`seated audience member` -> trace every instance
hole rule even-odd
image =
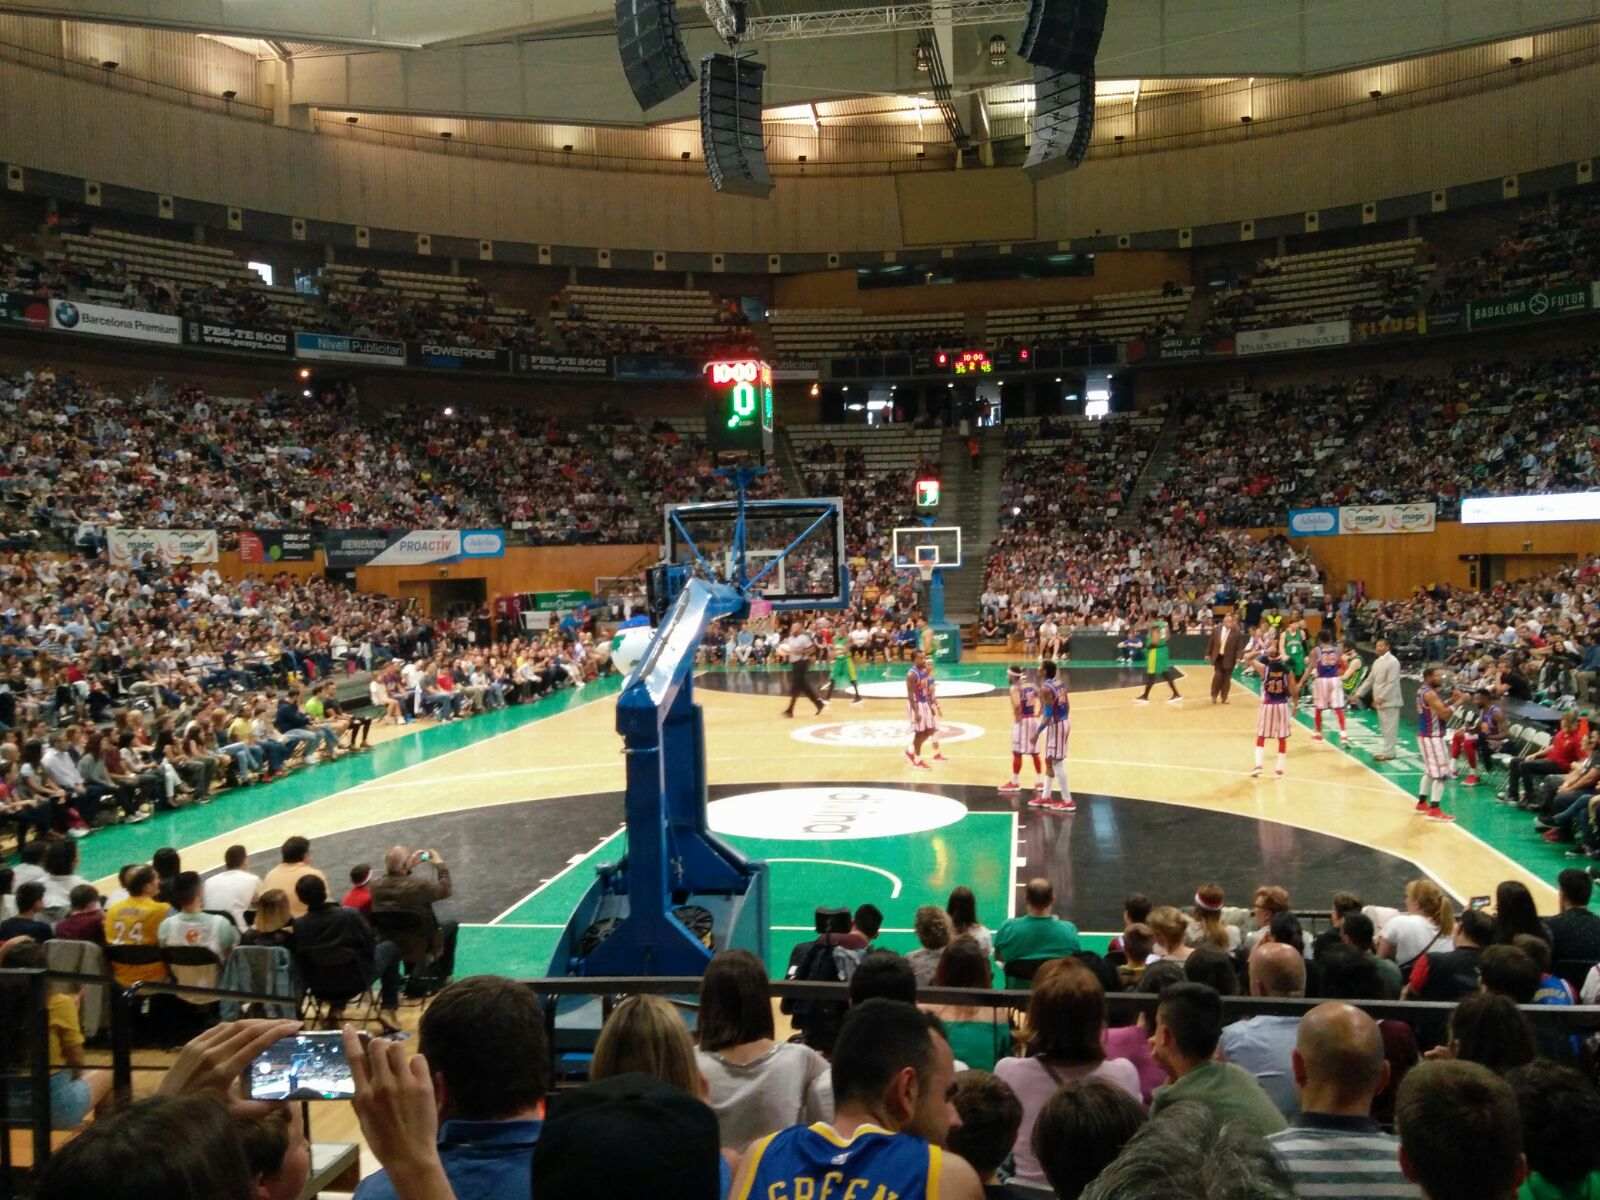
[[[1395,1137],[1384,1133],[1371,1115],[1374,1098],[1386,1089],[1390,1076],[1378,1023],[1361,1011],[1345,1003],[1324,1003],[1299,1020],[1291,1070],[1300,1101],[1289,1128],[1267,1138],[1295,1176],[1297,1191],[1303,1196],[1419,1196],[1400,1171]]]
[[[389,935],[389,939],[398,945],[402,960],[414,967],[434,957],[439,960],[441,975],[446,979],[452,974],[458,922],[438,920],[433,905],[452,896],[452,882],[449,870],[435,849],[412,851],[403,846],[394,846],[385,853],[385,874],[370,885],[372,903],[370,913],[375,923],[381,928],[385,914],[410,914],[414,919],[415,931]],[[417,868],[424,865],[431,869],[432,879],[424,879],[415,874]]]
[[[517,983],[495,976],[474,976],[451,983],[437,994],[423,1013],[418,1032],[418,1050],[429,1064],[439,1121],[439,1155],[457,1200],[492,1200],[524,1193],[545,1114],[550,1058],[543,1011],[533,991]],[[396,1193],[387,1170],[363,1178],[355,1193],[355,1200],[394,1200]]]
[[[69,914],[55,925],[54,936],[58,939],[88,941],[104,946],[104,913],[98,891],[92,884],[81,884],[71,890]]]
[[[1312,943],[1312,956],[1320,955],[1325,948],[1340,941],[1342,937],[1343,923],[1348,916],[1361,913],[1364,906],[1360,898],[1353,893],[1345,891],[1338,891],[1332,897],[1329,927],[1316,935]]]
[[[717,1114],[722,1146],[741,1152],[755,1138],[787,1126],[829,1119],[832,1113],[828,1063],[817,1051],[801,1044],[776,1041],[770,987],[763,963],[747,950],[730,950],[715,955],[702,978],[697,1019],[697,1065],[708,1086],[707,1101]]]
[[[612,1076],[644,1074],[671,1085],[703,1101],[706,1082],[698,1068],[694,1045],[684,1020],[675,1007],[663,997],[651,995],[633,995],[619,1003],[604,1023],[590,1063],[589,1078],[595,1082]]]
[[[1222,920],[1225,902],[1224,890],[1216,883],[1206,883],[1196,890],[1186,941],[1194,947],[1211,946],[1228,953],[1238,950],[1242,940],[1238,927]]]
[[[1395,1112],[1402,1170],[1428,1200],[1513,1200],[1526,1175],[1521,1119],[1512,1087],[1494,1072],[1474,1062],[1426,1062],[1410,1073],[1400,1090]]]
[[[950,1102],[959,1121],[952,1123],[945,1145],[948,1151],[959,1155],[977,1172],[987,1197],[1004,1200],[1011,1194],[996,1182],[998,1171],[1011,1154],[1022,1115],[1020,1103],[1007,1085],[985,1070],[968,1070],[955,1074],[955,1091]]]
[[[171,904],[171,891],[176,878],[182,871],[180,852],[174,847],[163,847],[156,850],[152,856],[151,863],[156,872],[159,881],[158,886],[157,899],[164,903]]]
[[[203,908],[210,911],[227,913],[237,929],[242,933],[247,927],[245,913],[255,908],[262,885],[261,880],[245,868],[247,853],[244,845],[234,845],[227,848],[224,855],[224,870],[206,879],[203,894]]]
[[[372,871],[370,864],[360,863],[351,867],[349,873],[350,887],[341,899],[341,906],[354,909],[366,916],[370,916],[372,905],[370,886]]]
[[[947,901],[946,912],[951,922],[952,938],[968,935],[977,940],[986,957],[993,957],[993,933],[977,920],[975,896],[969,887],[959,886],[953,889]]]
[[[29,882],[43,882],[47,874],[43,864],[50,843],[46,841],[34,841],[23,846],[18,850],[19,862],[13,869],[13,889]]]
[[[956,1118],[950,1102],[954,1083],[953,1055],[943,1037],[929,1025],[933,1019],[905,1003],[876,998],[850,1007],[835,1041],[832,1070],[836,1114],[831,1126],[791,1126],[753,1144],[739,1161],[733,1196],[822,1195],[824,1189],[866,1197],[893,1192],[901,1196],[935,1194],[948,1200],[981,1200],[983,1189],[976,1172],[964,1160],[941,1149]]]
[[[50,1122],[52,1129],[64,1130],[76,1127],[109,1092],[111,1080],[109,1071],[85,1071],[84,1038],[78,1016],[77,996],[53,991],[47,998]],[[30,1038],[14,1036],[33,1016],[27,988],[0,987],[0,1026],[8,1035],[0,1038],[0,1072],[26,1072],[31,1064]],[[0,968],[44,968],[47,964],[42,946],[26,941],[0,946]],[[31,1087],[26,1077],[6,1079],[0,1086],[5,1115],[14,1119],[31,1116]]]
[[[1191,982],[1202,983],[1212,987],[1224,996],[1239,995],[1241,988],[1238,971],[1234,958],[1213,947],[1203,946],[1194,949],[1182,963],[1173,963],[1181,968],[1184,978]]]
[[[1222,1031],[1218,1051],[1219,1060],[1237,1064],[1256,1078],[1281,1113],[1291,1120],[1299,1110],[1292,1065],[1300,1017],[1292,1015],[1258,1015],[1227,1025]],[[1262,941],[1249,956],[1250,995],[1265,998],[1303,998],[1306,991],[1305,962],[1301,956],[1286,944]]]
[[[607,1077],[561,1095],[554,1102],[533,1152],[532,1194],[543,1200],[617,1200],[647,1196],[655,1200],[709,1200],[726,1194],[725,1163],[719,1150],[716,1117],[710,1108],[685,1090],[646,1074],[626,1074]],[[529,1185],[525,1182],[497,1193],[495,1197],[528,1195]]]
[[[252,1200],[257,1192],[244,1149],[225,1104],[214,1095],[158,1096],[137,1102],[108,1117],[99,1119],[53,1154],[40,1177],[35,1194],[38,1200],[146,1200]]]
[[[258,898],[254,924],[241,935],[241,944],[252,946],[289,946],[292,935],[292,917],[288,898],[279,888],[262,892]]]
[[[1015,974],[1011,968],[1020,963],[1037,964],[1077,953],[1080,948],[1078,930],[1074,924],[1054,915],[1054,888],[1046,879],[1034,878],[1026,885],[1024,898],[1026,913],[1005,922],[996,933],[994,939],[994,956],[1007,966],[1008,977]]]
[[[1551,956],[1554,963],[1573,962],[1600,962],[1600,918],[1588,908],[1594,883],[1586,870],[1568,867],[1558,875],[1559,897],[1558,901],[1559,913],[1547,920],[1551,944]]]
[[[1255,1078],[1236,1065],[1214,1059],[1222,1028],[1221,998],[1215,990],[1200,984],[1186,983],[1171,986],[1161,994],[1152,1041],[1154,1058],[1165,1067],[1175,1082],[1156,1090],[1151,1107],[1152,1118],[1179,1102],[1193,1100],[1209,1108],[1222,1122],[1236,1121],[1245,1129],[1265,1137],[1287,1127],[1282,1115]]]
[[[850,1004],[854,1005],[873,998],[892,999],[915,1005],[917,987],[916,976],[910,964],[904,957],[889,950],[873,950],[865,954],[850,978],[849,985]]]
[[[1057,1200],[1076,1200],[1086,1188],[1120,1153],[1146,1122],[1144,1108],[1121,1089],[1102,1080],[1085,1079],[1058,1088],[1041,1109],[1033,1130],[1033,1151]]]
[[[209,950],[224,962],[238,941],[238,931],[229,919],[202,911],[201,907],[203,890],[201,877],[195,871],[179,873],[173,885],[173,910],[158,926],[158,944],[164,947],[191,947]],[[217,968],[196,968],[178,967],[173,970],[179,981],[202,987],[216,987]]]
[[[1336,944],[1328,948],[1319,959],[1320,997],[1331,1000],[1372,1001],[1386,999],[1378,970],[1381,960],[1370,954],[1364,954],[1347,944]],[[1386,1126],[1392,1126],[1394,1104],[1398,1089],[1406,1074],[1420,1059],[1416,1037],[1409,1023],[1403,1020],[1385,1019],[1377,1021],[1389,1071],[1388,1083],[1373,1099],[1372,1116]],[[1352,914],[1348,921],[1360,914]]]
[[[341,948],[353,952],[355,960],[344,983],[350,987],[349,998],[354,997],[376,980],[380,980],[379,1021],[388,1029],[398,1029],[399,973],[399,952],[393,942],[378,942],[366,920],[353,910],[343,908],[328,901],[325,881],[320,874],[304,874],[296,884],[298,898],[306,911],[294,919],[289,946],[296,958],[303,961],[317,949]],[[342,1006],[335,1004],[335,1019],[342,1013]]]
[[[1390,918],[1381,928],[1377,949],[1378,956],[1395,961],[1403,978],[1407,980],[1415,964],[1427,953],[1449,951],[1451,936],[1454,930],[1454,911],[1449,900],[1438,886],[1430,880],[1418,879],[1408,882],[1405,891],[1406,911]]]
[[[1155,936],[1150,926],[1141,923],[1126,926],[1121,938],[1122,950],[1125,961],[1117,967],[1119,979],[1125,990],[1133,988],[1143,973],[1155,947]]]
[[[1169,1077],[1165,1068],[1153,1059],[1150,1041],[1154,1022],[1153,1017],[1140,1012],[1131,1024],[1107,1027],[1103,1039],[1108,1059],[1123,1058],[1133,1064],[1139,1075],[1141,1103],[1148,1107],[1156,1089],[1168,1082]],[[1152,964],[1143,974],[1135,991],[1141,994],[1158,995],[1168,986],[1185,981],[1185,966],[1170,961]]]
[[[1033,1186],[1046,1186],[1046,1178],[1033,1152],[1033,1127],[1046,1101],[1061,1086],[1080,1079],[1102,1079],[1136,1098],[1140,1096],[1138,1069],[1124,1059],[1106,1059],[1103,1038],[1106,1010],[1104,990],[1092,970],[1075,958],[1053,960],[1039,970],[1030,993],[1026,1023],[1029,1057],[1005,1057],[996,1064],[995,1075],[1009,1085],[1023,1106],[1023,1117],[1014,1151],[1014,1179]]]
[[[17,915],[0,923],[0,943],[18,937],[28,937],[38,944],[50,940],[53,935],[52,926],[45,919],[45,884],[41,882],[29,882],[18,887],[15,892]]]
[[[285,1102],[267,1105],[252,1105],[236,1107],[231,1114],[234,1127],[239,1137],[254,1186],[254,1200],[299,1200],[309,1180],[311,1167],[311,1147],[304,1134],[303,1125],[293,1107]]]
[[[1470,909],[1462,913],[1453,933],[1453,950],[1423,954],[1412,969],[1402,996],[1406,999],[1448,1002],[1457,1000],[1479,990],[1479,963],[1483,948],[1493,943],[1494,920],[1482,911]]]
[[[302,836],[292,836],[282,844],[280,864],[272,868],[262,880],[260,886],[262,892],[275,889],[282,891],[288,899],[292,915],[296,918],[304,915],[306,910],[296,891],[296,885],[302,877],[312,876],[322,880],[326,892],[326,877],[321,870],[312,865],[310,841]]]
[[[1186,1103],[1173,1106],[1161,1118],[1151,1120],[1128,1141],[1121,1152],[1081,1194],[1082,1200],[1252,1200],[1295,1200],[1292,1175],[1263,1139],[1240,1125],[1229,1125],[1199,1105]]]
[[[1242,947],[1247,953],[1266,935],[1274,917],[1290,911],[1290,899],[1286,889],[1273,885],[1264,885],[1257,888],[1252,897],[1252,915],[1253,929],[1243,940]]]
[[[939,1017],[956,1061],[981,1071],[992,1071],[999,1059],[1012,1053],[1012,1037],[1007,1009],[963,1004],[924,1004],[924,1009]],[[943,951],[933,982],[934,987],[963,988],[989,990],[992,986],[992,974],[988,960],[975,939],[965,936],[954,939]]]
[[[1505,1078],[1516,1096],[1528,1174],[1518,1193],[1519,1200],[1586,1200],[1600,1194],[1600,1174],[1595,1147],[1600,1146],[1600,1093],[1589,1079],[1573,1068],[1546,1061],[1536,1061],[1508,1072]]]
[[[155,898],[160,884],[155,869],[150,866],[140,866],[128,877],[128,898],[111,905],[105,912],[104,930],[107,946],[158,946],[158,928],[170,912],[170,906]],[[161,981],[168,975],[163,963],[141,964],[112,963],[112,972],[119,986],[126,988],[140,981]]]
[[[49,844],[44,861],[46,876],[42,882],[45,888],[44,907],[48,913],[59,915],[65,913],[70,904],[70,894],[73,888],[88,882],[78,874],[79,856],[78,843],[69,839]]]
[[[1447,1042],[1425,1053],[1428,1059],[1454,1059],[1477,1063],[1501,1074],[1532,1061],[1536,1056],[1534,1033],[1528,1019],[1508,997],[1480,991],[1461,1001],[1449,1017]]]
[[[1148,922],[1155,939],[1154,961],[1170,960],[1181,964],[1187,960],[1196,949],[1187,942],[1189,922],[1182,912],[1175,907],[1163,905],[1152,910]]]
[[[951,939],[951,930],[948,918],[943,910],[932,904],[918,907],[913,922],[914,932],[920,944],[919,949],[912,951],[905,956],[912,967],[919,987],[926,987],[931,985],[941,954]]]
[[[1404,982],[1397,964],[1393,959],[1381,957],[1376,951],[1372,918],[1363,912],[1345,914],[1340,927],[1340,942],[1371,958],[1375,964],[1382,991],[1375,999],[1398,999]],[[1319,949],[1319,965],[1326,954]]]
[[[1535,959],[1524,950],[1514,945],[1490,945],[1483,950],[1478,961],[1480,983],[1483,991],[1506,996],[1518,1005],[1533,1004],[1541,984],[1541,972]]]

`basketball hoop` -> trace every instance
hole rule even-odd
[[[930,560],[918,561],[915,565],[921,580],[925,584],[931,583],[938,564]]]

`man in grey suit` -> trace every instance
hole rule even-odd
[[[1372,704],[1377,713],[1382,743],[1379,752],[1373,755],[1374,759],[1384,761],[1395,759],[1400,713],[1403,705],[1400,681],[1400,666],[1386,639],[1379,638],[1375,643],[1376,657],[1366,678],[1356,690],[1356,699],[1370,695]]]
[[[1231,684],[1231,677],[1243,647],[1243,636],[1238,627],[1237,617],[1230,611],[1214,629],[1210,637],[1207,650],[1207,659],[1213,664],[1214,672],[1211,688],[1211,703],[1227,703]]]

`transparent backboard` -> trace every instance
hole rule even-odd
[[[961,531],[959,526],[919,526],[895,527],[892,532],[892,549],[894,566],[898,569],[916,569],[919,565],[952,568],[962,566]]]
[[[845,550],[842,500],[837,497],[749,501],[746,506],[746,569],[752,593],[767,602],[794,606],[835,604],[843,598]],[[696,565],[717,579],[732,583],[735,573],[734,532],[739,508],[734,501],[666,505],[664,544],[667,562]]]

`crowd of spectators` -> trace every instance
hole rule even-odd
[[[1582,490],[1600,485],[1600,430],[1594,418],[1600,404],[1600,349],[1467,364],[1434,375],[1388,376],[1369,375],[1255,393],[1197,393],[1179,398],[1183,413],[1172,472],[1150,499],[1165,521],[1206,526],[1280,525],[1291,507],[1416,502],[1436,502],[1439,519],[1455,519],[1463,497]]]
[[[1318,309],[1277,306],[1278,295],[1273,282],[1286,274],[1276,259],[1263,259],[1249,273],[1213,299],[1203,330],[1209,336],[1224,336],[1233,332],[1310,323],[1329,319],[1326,299]],[[1361,290],[1374,283],[1379,285],[1378,295],[1351,301],[1337,316],[1354,320],[1374,320],[1411,315],[1417,311],[1426,286],[1426,277],[1416,264],[1388,267],[1366,261],[1334,283]]]
[[[748,321],[737,302],[728,297],[718,301],[712,318],[713,324],[703,329],[665,328],[648,319],[623,322],[592,317],[581,299],[563,294],[551,297],[551,319],[559,336],[561,349],[567,354],[600,357],[615,355],[656,355],[676,357],[701,357],[752,352],[756,345],[747,329]]]
[[[1515,295],[1529,291],[1587,285],[1600,277],[1600,196],[1591,188],[1572,191],[1523,208],[1513,228],[1487,248],[1445,266],[1428,305],[1435,309],[1455,308],[1469,301]]]

